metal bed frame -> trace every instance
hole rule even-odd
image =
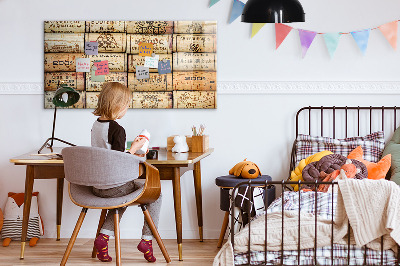
[[[381,130],[385,131],[385,114],[388,111],[393,112],[393,130],[396,130],[397,120],[397,112],[400,108],[396,107],[371,107],[373,106],[365,107],[347,107],[349,106],[341,107],[332,106],[330,107],[310,107],[302,107],[296,114],[296,139],[299,134],[299,129],[302,111],[308,111],[308,134],[311,135],[312,131],[312,111],[319,111],[320,121],[320,136],[324,136],[324,115],[326,118],[326,110],[330,110],[332,120],[333,138],[336,138],[336,122],[340,119],[336,119],[337,112],[344,112],[344,120],[340,121],[344,127],[345,131],[344,137],[348,137],[349,113],[356,112],[357,120],[357,136],[360,136],[360,113],[369,112],[369,132],[372,133],[373,123],[373,115],[380,111],[381,115]],[[291,190],[289,186],[293,184],[298,185],[304,184],[309,185],[315,185],[314,191],[317,192],[318,186],[326,184],[332,185],[332,189],[338,184],[336,181],[328,182],[323,182],[317,181],[313,182],[295,181],[253,181],[251,180],[243,182],[235,186],[231,195],[235,195],[236,190],[240,187],[247,186],[263,188],[265,192],[266,198],[268,198],[268,187],[272,185],[281,186],[282,194],[287,190]],[[268,230],[267,207],[267,201],[265,201],[265,236],[264,261],[258,265],[272,265],[267,263],[267,234]],[[232,196],[231,205],[231,224],[230,241],[234,249],[234,219],[235,215],[234,200]],[[334,208],[334,193],[332,193],[332,218],[331,256],[332,266],[334,261],[333,238],[333,230],[334,218],[333,214]],[[316,253],[317,245],[317,215],[315,215],[315,231],[313,264],[306,265],[318,265]],[[250,218],[248,223],[249,231],[249,241],[247,247],[247,265],[251,265],[251,251],[250,247],[251,239],[251,220]],[[284,232],[284,219],[282,215],[282,233],[280,255],[280,265],[284,265],[283,262],[284,242],[283,238]],[[295,161],[296,156],[295,151],[296,141],[295,140],[292,150],[290,164],[290,171],[296,168]],[[350,226],[349,224],[347,238],[347,265],[350,265]],[[301,239],[299,230],[298,236],[297,265],[305,265],[300,263],[300,256],[301,252],[300,245]],[[383,235],[381,238],[381,248],[380,265],[384,265],[383,256]],[[400,246],[397,245],[398,251],[395,265],[400,265]],[[363,265],[367,265],[367,261],[366,246],[363,246],[364,252],[364,261]],[[315,213],[317,213],[317,201],[318,203],[317,193],[315,193]],[[298,212],[299,216],[298,225],[300,228],[300,203]],[[284,197],[282,197],[282,212],[284,212]],[[252,198],[253,191],[250,188],[250,198]],[[301,193],[299,189],[299,202],[301,202]]]

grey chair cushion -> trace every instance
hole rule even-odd
[[[117,206],[131,201],[137,197],[143,190],[144,186],[137,190],[132,193],[122,197],[110,198],[103,198],[96,196],[92,193],[92,187],[88,186],[79,185],[70,183],[70,195],[73,200],[80,205],[94,207],[98,207],[102,208],[106,207]],[[145,180],[138,180],[134,182],[145,182]]]

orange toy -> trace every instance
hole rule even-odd
[[[375,180],[384,179],[391,166],[391,154],[388,154],[382,158],[379,162],[375,163],[367,161],[363,159],[363,151],[361,146],[359,146],[353,150],[347,157],[350,159],[355,159],[359,161],[360,161],[366,165],[368,172],[368,179],[373,179]]]
[[[229,172],[230,175],[234,175],[238,177],[241,176],[241,177],[250,179],[257,178],[261,173],[257,165],[254,163],[250,161],[246,161],[247,159],[247,157],[244,161],[237,163]]]

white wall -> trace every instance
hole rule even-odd
[[[251,26],[237,21],[231,25],[227,24],[231,0],[222,0],[209,10],[207,0],[170,0],[124,1],[84,0],[56,1],[0,0],[0,30],[1,34],[0,55],[0,83],[35,83],[43,81],[43,20],[218,20],[218,81],[399,81],[399,53],[392,50],[379,31],[373,31],[366,56],[362,56],[350,35],[343,36],[334,59],[330,60],[321,36],[317,37],[305,59],[301,59],[297,30],[291,33],[278,51],[274,51],[275,41],[273,25],[266,25],[257,36],[250,40]],[[120,122],[126,129],[128,138],[132,139],[143,127],[152,132],[153,146],[165,146],[167,136],[178,133],[189,134],[192,124],[206,123],[211,145],[216,151],[202,162],[203,204],[205,238],[218,238],[223,215],[219,208],[219,192],[214,182],[215,177],[226,174],[235,163],[247,157],[259,165],[263,174],[270,174],[276,181],[284,178],[288,170],[290,147],[294,137],[294,114],[300,107],[311,105],[398,105],[399,95],[335,94],[265,94],[249,95],[219,94],[217,110],[130,110]],[[4,207],[8,191],[20,192],[24,190],[25,167],[12,165],[8,162],[9,158],[37,149],[51,133],[52,110],[43,110],[43,95],[10,95],[2,94],[0,100],[0,207]],[[398,19],[399,2],[386,0],[378,3],[372,0],[330,1],[302,0],[307,22],[292,26],[321,32],[357,30],[375,26]],[[95,119],[90,110],[60,110],[58,117],[56,136],[79,145],[90,145],[90,125]],[[34,190],[40,192],[40,209],[46,228],[46,237],[55,237],[56,180],[40,180],[35,182]],[[197,221],[192,176],[187,172],[182,178],[183,237],[188,238],[197,238]],[[171,182],[163,180],[162,187],[164,198],[159,229],[163,238],[175,238],[175,226]],[[130,208],[121,223],[123,238],[139,238],[142,220],[139,208]],[[61,237],[69,237],[80,210],[71,203],[65,190]],[[99,212],[90,210],[79,237],[92,237],[97,226]]]

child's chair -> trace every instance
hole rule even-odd
[[[144,204],[154,202],[159,196],[161,191],[161,187],[158,169],[147,163],[140,164],[143,174],[140,175],[145,177],[145,184],[143,188],[123,197],[111,198],[103,198],[95,196],[91,191],[91,186],[110,186],[130,181],[134,175],[139,176],[138,161],[141,162],[140,158],[123,152],[92,147],[76,147],[63,148],[62,153],[64,164],[65,179],[69,181],[69,194],[73,203],[81,207],[82,210],[71,237],[60,265],[65,265],[69,256],[88,209],[102,209],[96,237],[97,237],[102,226],[108,209],[115,209],[130,205],[139,205],[142,209],[146,220],[150,227],[167,263],[171,261],[164,245],[149,213]],[[121,265],[120,231],[118,210],[117,209],[114,218],[116,265]],[[92,256],[95,257],[96,251],[94,248]]]

